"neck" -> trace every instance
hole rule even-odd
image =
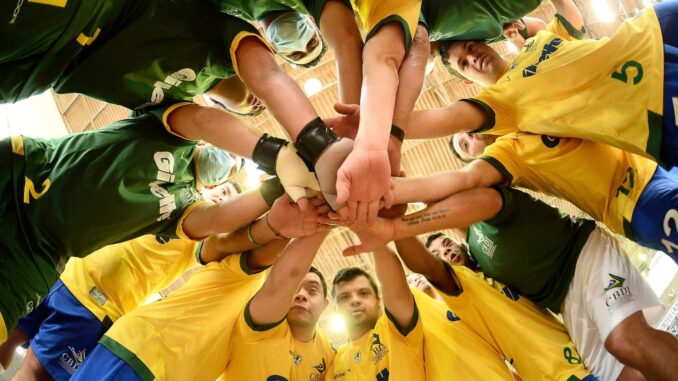
[[[309,342],[313,339],[315,335],[316,329],[315,325],[305,325],[289,324],[292,335],[295,340],[299,342],[305,342],[303,343]]]
[[[356,340],[363,336],[370,331],[374,329],[374,324],[365,324],[356,326],[349,328],[349,339],[352,341]]]

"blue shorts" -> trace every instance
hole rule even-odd
[[[103,381],[145,381],[139,377],[129,365],[102,345],[98,344],[90,355],[87,361],[71,379],[71,381],[90,381],[94,380]]]
[[[665,2],[656,4],[655,8],[659,21],[662,32],[664,47],[664,112],[662,136],[662,144],[660,158],[663,165],[668,168],[678,166],[678,121],[677,117],[678,99],[678,1],[672,0]]]
[[[105,332],[106,328],[97,318],[76,299],[59,279],[52,287],[48,295],[38,307],[19,321],[18,326],[30,339],[30,345],[37,358],[48,373],[57,381],[68,380],[82,365],[88,355],[95,347],[98,341]]]
[[[665,252],[678,264],[678,175],[669,172],[658,166],[657,170],[641,194],[633,213],[631,224],[631,239],[643,246]]]

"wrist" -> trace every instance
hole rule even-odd
[[[253,152],[252,159],[259,167],[263,171],[271,175],[276,175],[276,164],[278,153],[284,146],[288,144],[286,140],[265,134],[263,134],[256,144]]]
[[[277,239],[284,239],[286,240],[290,238],[283,236],[285,235],[280,234],[279,229],[273,226],[273,225],[270,220],[270,213],[267,213],[265,217],[266,223],[269,230]]]

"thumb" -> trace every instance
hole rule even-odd
[[[343,250],[342,255],[346,257],[358,255],[367,252],[371,251],[370,250],[366,245],[362,244],[358,245],[356,245],[348,247],[347,248]]]
[[[337,204],[343,205],[348,201],[350,194],[350,181],[341,169],[337,175],[336,187],[337,195],[336,200]]]
[[[335,111],[340,114],[346,115],[350,115],[356,112],[359,108],[359,106],[354,104],[336,103],[334,106]]]
[[[301,211],[305,212],[309,210],[311,206],[310,205],[309,200],[306,198],[300,198],[296,200],[295,201]],[[302,191],[303,193],[303,188]]]
[[[301,199],[306,197],[306,193],[304,188],[296,186],[288,186],[284,188],[286,192],[293,201],[296,202]]]

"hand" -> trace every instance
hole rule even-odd
[[[350,256],[372,251],[376,250],[384,246],[394,238],[395,230],[393,220],[379,218],[377,222],[368,227],[354,228],[354,231],[360,240],[360,244],[351,246],[343,250],[343,256]]]
[[[336,186],[337,182],[337,173],[339,168],[347,157],[351,152],[353,148],[353,142],[351,139],[344,138],[334,143],[322,153],[315,165],[316,174],[323,196],[333,210],[340,210],[344,205],[336,202],[337,192]]]
[[[400,204],[394,205],[390,208],[381,208],[379,211],[378,216],[384,218],[396,218],[401,217],[406,214],[408,207],[407,203]],[[397,185],[398,177],[402,178],[407,176],[404,170],[400,170],[398,176],[395,178],[391,178],[395,185]]]
[[[329,230],[332,227],[320,223],[320,215],[326,214],[329,210],[329,206],[327,205],[322,197],[318,197],[310,199],[306,210],[302,210],[298,205],[296,205],[288,195],[283,195],[275,201],[267,217],[271,228],[280,235],[286,238],[295,238],[307,236],[317,232]]]
[[[315,196],[320,190],[320,186],[314,174],[309,171],[303,160],[299,157],[295,148],[291,145],[287,145],[279,150],[275,165],[277,174],[283,187],[292,200],[298,204],[302,210],[307,210],[309,203],[307,198]]]
[[[390,167],[387,152],[383,150],[374,150],[355,147],[341,166],[337,174],[337,204],[348,203],[348,211],[344,210],[340,211],[342,220],[357,220],[362,225],[371,225],[376,219],[382,198],[386,208],[391,208],[393,200],[393,185],[390,175]]]
[[[353,104],[336,103],[334,107],[335,111],[340,114],[339,116],[325,119],[324,121],[328,128],[332,129],[335,133],[341,137],[355,140],[358,130],[360,115],[360,106]]]

